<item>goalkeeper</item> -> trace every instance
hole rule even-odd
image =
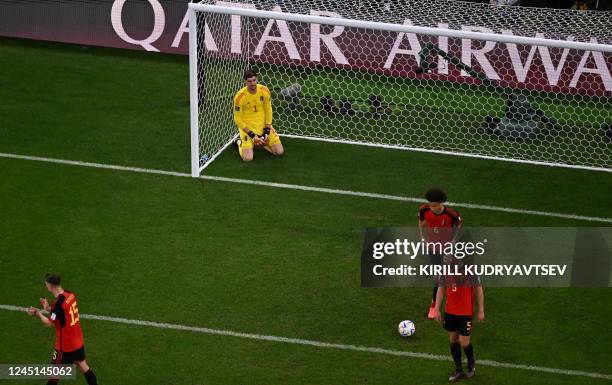
[[[235,94],[233,106],[234,121],[238,128],[239,133],[239,137],[236,142],[242,160],[246,162],[253,160],[254,148],[262,147],[274,155],[278,156],[282,155],[284,151],[280,138],[272,126],[272,114],[271,95],[269,89],[265,86],[258,83],[258,74],[251,70],[247,70],[244,74],[244,78],[246,86],[241,89]]]

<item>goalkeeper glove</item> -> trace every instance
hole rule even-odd
[[[256,135],[253,131],[249,131],[248,135],[252,140],[255,146],[258,147],[263,146],[267,144],[267,137],[262,137],[258,135]]]
[[[263,144],[267,145],[269,141],[270,127],[265,127],[263,131],[263,135],[259,138],[265,143]]]
[[[258,147],[265,146],[267,143],[267,138],[257,135],[255,133],[251,131],[249,134],[255,146]]]

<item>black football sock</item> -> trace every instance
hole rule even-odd
[[[468,346],[464,348],[464,351],[466,355],[468,363],[468,367],[473,367],[475,363],[474,352],[472,344],[469,344]]]
[[[433,294],[432,301],[435,305],[437,293],[438,288],[436,285],[433,289]]]
[[[55,385],[59,383],[59,380],[49,380],[47,383],[47,385]]]
[[[84,375],[89,385],[97,385],[97,379],[94,373],[90,368]]]
[[[461,348],[460,344],[457,342],[455,343],[451,343],[450,346],[451,353],[454,361],[455,365],[457,371],[462,371],[461,352]]]

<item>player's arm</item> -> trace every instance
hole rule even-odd
[[[418,226],[420,235],[420,239],[425,240],[426,240],[425,235],[425,228],[427,224],[426,223],[424,213],[424,209],[420,208],[417,216],[418,220]]]
[[[420,235],[420,239],[425,240],[426,240],[425,235],[424,237],[425,232],[424,231],[426,226],[426,222],[424,220],[420,220],[419,218],[418,225]]]
[[[434,307],[434,319],[437,321],[441,321],[441,313],[440,308],[446,289],[443,285],[439,285],[436,294],[436,299]]]
[[[457,216],[455,217],[453,217],[452,230],[453,234],[453,238],[452,242],[455,243],[456,241],[456,239],[460,231],[462,224],[461,218],[457,212]]]
[[[249,129],[246,123],[243,119],[243,107],[241,106],[240,99],[241,99],[239,94],[236,94],[234,98],[233,107],[233,115],[234,121],[237,126],[240,130],[244,132],[248,135],[253,139],[255,138],[255,134]]]
[[[478,311],[477,318],[479,322],[481,322],[485,320],[484,306],[484,292],[483,288],[481,285],[477,286],[476,287],[476,297],[478,305]]]
[[[264,98],[264,124],[265,128],[269,130],[272,126],[272,119],[273,115],[271,99],[271,94],[268,88],[267,87],[263,87],[263,91],[265,95]]]
[[[41,297],[39,301],[41,305],[46,312],[50,312],[51,310],[51,309],[48,302],[46,298]]]
[[[268,88],[264,86],[262,87],[262,91],[264,95],[263,111],[264,117],[264,125],[263,134],[261,138],[262,142],[267,144],[272,127],[272,111],[271,98],[271,94]]]
[[[33,307],[31,307],[26,310],[27,314],[31,315],[32,316],[37,316],[45,327],[50,327],[54,326],[54,325],[53,321],[52,321],[39,310]]]

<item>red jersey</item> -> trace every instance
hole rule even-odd
[[[430,208],[429,204],[424,204],[419,209],[418,217],[420,222],[425,222],[426,232],[423,236],[426,237],[426,241],[431,242],[440,242],[442,243],[451,242],[461,225],[461,219],[458,212],[448,207],[444,206],[443,211],[439,214],[435,214]]]
[[[51,306],[51,313],[47,319],[55,323],[56,332],[55,349],[64,352],[71,352],[80,349],[83,345],[83,336],[80,322],[76,298],[74,293],[67,291],[63,291],[55,300]]]
[[[474,286],[464,286],[450,285],[446,287],[446,297],[445,312],[449,314],[468,316],[473,316],[474,300]]]

